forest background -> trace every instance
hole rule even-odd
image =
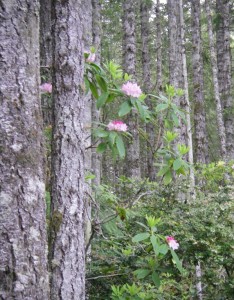
[[[0,1],[1,35],[0,40],[1,68],[0,187],[0,223],[1,227],[0,248],[0,299],[211,299],[234,299],[233,186],[234,166],[233,69],[234,33],[233,2],[224,0],[115,1],[86,0],[22,1]]]

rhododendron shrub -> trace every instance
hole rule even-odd
[[[113,120],[115,121],[111,121],[107,126],[107,127],[109,131],[113,131],[126,132],[127,130],[127,125],[123,122],[119,120]]]
[[[121,89],[123,93],[127,95],[128,96],[130,96],[136,98],[140,97],[141,93],[142,95],[142,91],[141,89],[136,83],[128,82],[124,84],[123,84]]]
[[[42,83],[44,84],[40,85],[40,88],[42,92],[47,93],[52,93],[52,84],[50,83]]]
[[[168,244],[171,249],[176,250],[179,248],[179,244],[175,239],[173,236],[168,236],[167,235],[166,240]]]

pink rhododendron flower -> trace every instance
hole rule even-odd
[[[40,85],[40,88],[43,92],[48,93],[52,93],[52,84],[50,83],[42,83],[44,84]]]
[[[170,248],[173,248],[171,249],[175,250],[179,248],[179,243],[175,240],[173,236],[168,236],[167,235],[166,240]]]
[[[123,122],[119,120],[115,120],[110,122],[109,123],[107,126],[108,130],[113,131],[119,131],[126,132],[127,130],[127,125]]]
[[[135,98],[138,98],[142,93],[141,89],[136,83],[128,82],[124,84],[123,84],[121,89],[123,93],[124,93],[129,96],[131,96]]]
[[[92,53],[89,51],[86,53],[90,55],[86,58],[86,62],[93,63],[94,62],[96,58],[96,54],[94,53]]]

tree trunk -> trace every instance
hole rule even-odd
[[[184,89],[184,82],[182,66],[183,66],[182,57],[182,46],[180,17],[179,4],[179,0],[168,0],[168,5],[169,39],[169,61],[170,85],[174,86],[176,89],[180,88]],[[186,125],[181,119],[180,121],[179,127],[175,130],[178,134],[178,142],[181,144],[187,144],[187,130]],[[185,98],[186,97],[175,97],[174,101],[176,105],[182,109],[186,109],[187,104]]]
[[[0,54],[1,58],[0,79],[0,117],[1,121],[0,132],[0,150],[1,154],[0,163],[0,281],[0,298],[4,300],[18,299],[16,300],[35,299],[44,300],[48,299],[49,285],[47,267],[47,246],[45,210],[44,157],[42,126],[42,120],[39,91],[40,80],[39,75],[39,1],[30,2],[26,1],[13,1],[1,1],[0,10],[1,30],[0,39]]]
[[[83,128],[84,114],[84,100],[82,88],[84,63],[83,52],[83,19],[82,4],[81,0],[55,0],[52,8],[54,13],[53,20],[54,25],[53,32],[53,86],[54,90],[53,97],[53,123],[52,160],[52,209],[50,229],[51,235],[51,251],[52,255],[51,266],[51,300],[64,299],[85,300],[85,265],[84,210],[84,132]]]
[[[208,145],[206,123],[205,109],[204,98],[204,89],[203,72],[202,49],[201,35],[200,14],[200,0],[191,0],[191,16],[192,22],[191,26],[192,34],[192,40],[193,50],[192,55],[193,77],[193,88],[194,110],[194,129],[195,151],[195,161],[198,163],[202,163],[204,164],[208,162]]]
[[[157,69],[156,80],[156,91],[159,93],[162,89],[162,44],[161,21],[160,4],[160,0],[157,0],[157,3],[155,7],[156,21],[156,42],[157,58],[156,71]]]
[[[217,53],[218,75],[219,91],[223,112],[224,123],[226,135],[226,142],[227,158],[234,159],[234,135],[233,112],[233,99],[231,93],[232,85],[232,81],[231,74],[232,64],[230,44],[230,13],[231,1],[216,0],[216,8],[218,16],[217,42]]]
[[[188,156],[188,160],[190,164],[191,165],[189,179],[190,177],[190,193],[192,197],[193,198],[195,194],[195,178],[193,166],[194,161],[193,158],[193,144],[192,137],[191,118],[190,120],[191,115],[189,97],[188,81],[187,66],[185,43],[185,31],[183,7],[183,1],[179,0],[179,6],[180,22],[181,38],[182,60],[182,69],[183,79],[184,87],[183,85],[185,103],[184,107],[186,114],[186,122],[187,120],[186,129],[187,142],[189,149]]]
[[[214,89],[214,95],[216,103],[216,110],[217,124],[220,143],[220,153],[222,158],[225,159],[226,157],[226,137],[224,124],[223,119],[221,102],[219,92],[218,75],[217,64],[216,53],[215,49],[213,31],[212,24],[212,20],[210,6],[210,2],[209,0],[205,0],[205,5],[207,18],[208,26],[209,43],[210,47],[210,53],[211,61],[212,73]]]
[[[123,63],[124,71],[132,76],[134,80],[135,75],[136,61],[136,54],[135,31],[135,14],[134,10],[135,4],[135,0],[127,0],[123,2],[123,30],[124,34],[123,39]],[[128,125],[129,131],[132,135],[132,143],[128,144],[127,155],[127,175],[133,178],[139,179],[141,177],[140,164],[140,145],[138,129],[138,117],[136,112],[132,111],[128,118]]]
[[[142,2],[140,6],[141,16],[141,29],[142,51],[142,58],[143,80],[144,93],[150,93],[151,87],[151,63],[149,48],[149,34],[150,36],[149,27],[149,11],[151,7],[147,2]],[[151,181],[155,180],[156,175],[156,171],[154,165],[154,155],[155,133],[154,126],[151,122],[146,125],[146,131],[148,139],[147,156],[147,166],[146,170],[147,170],[146,174]],[[151,101],[148,99],[146,99],[146,103],[152,112],[153,108]]]

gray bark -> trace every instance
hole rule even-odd
[[[143,80],[143,85],[145,93],[150,93],[151,87],[151,63],[149,47],[149,38],[150,34],[149,23],[149,11],[151,7],[148,2],[142,2],[140,6],[141,16],[141,30],[142,52],[142,58]],[[155,131],[154,126],[151,122],[146,125],[146,131],[148,139],[147,156],[147,168],[146,174],[151,181],[155,180],[156,175],[156,171],[154,165],[154,153],[155,135]],[[154,110],[150,99],[146,99],[146,103],[151,110]]]
[[[132,75],[133,79],[134,79],[136,71],[136,53],[135,30],[135,11],[134,13],[135,1],[133,0],[127,0],[123,2],[123,30],[124,34],[123,39],[123,54],[124,52],[123,61],[123,65],[124,71],[130,75]],[[140,162],[140,145],[138,129],[138,117],[135,111],[132,111],[129,115],[128,121],[128,125],[129,131],[132,135],[132,143],[128,144],[127,155],[127,162],[128,168],[126,171],[128,176],[138,179],[141,177]]]
[[[179,0],[180,23],[181,36],[181,40],[182,44],[181,43],[182,55],[182,69],[183,79],[184,87],[183,85],[184,93],[185,106],[184,106],[186,114],[186,120],[187,122],[186,127],[186,131],[187,141],[189,148],[188,156],[188,160],[192,168],[190,168],[190,176],[189,174],[190,182],[190,189],[191,195],[195,195],[195,179],[193,165],[194,161],[193,156],[193,145],[192,136],[191,121],[190,116],[191,118],[191,112],[190,108],[189,95],[188,82],[187,65],[185,43],[185,30],[183,7],[183,1]]]
[[[226,135],[226,143],[227,157],[230,159],[234,159],[234,141],[233,106],[234,106],[233,99],[231,94],[232,86],[232,80],[231,75],[232,63],[230,43],[230,15],[231,1],[216,0],[216,8],[218,16],[217,42],[217,53],[218,75],[219,90],[223,113],[224,123]]]
[[[183,66],[182,57],[182,47],[181,30],[180,17],[179,4],[179,0],[168,0],[168,5],[169,39],[169,68],[170,78],[169,76],[170,84],[173,85],[176,89],[180,88],[184,89],[184,82],[182,66]],[[178,140],[180,144],[187,144],[187,131],[186,124],[181,120],[178,128],[175,129],[178,134]],[[176,105],[185,110],[186,110],[187,105],[185,97],[175,97],[174,101]]]
[[[84,116],[84,100],[82,88],[83,80],[84,59],[83,54],[83,19],[82,4],[81,0],[70,0],[68,1],[58,0],[53,2],[53,8],[54,16],[53,21],[54,25],[53,32],[53,85],[54,89],[53,98],[53,111],[54,115],[52,151],[52,209],[50,229],[51,235],[51,251],[52,255],[51,266],[51,299],[77,299],[81,300],[85,299],[85,261],[84,214],[84,136],[83,124]]]
[[[157,0],[157,3],[155,7],[156,21],[156,41],[157,57],[157,61],[156,68],[157,72],[156,77],[156,88],[157,92],[161,91],[162,89],[162,38],[161,21],[160,4],[160,0]]]
[[[210,1],[206,0],[205,3],[206,12],[208,25],[209,45],[210,49],[211,65],[212,69],[212,73],[214,90],[214,94],[216,105],[216,113],[218,132],[220,143],[220,153],[222,158],[225,159],[226,157],[226,137],[224,124],[223,119],[222,109],[220,97],[219,92],[218,73],[217,66],[217,61],[215,47],[214,42],[214,38],[212,25],[212,21],[210,5]]]
[[[205,105],[204,100],[204,90],[203,71],[202,50],[201,33],[200,16],[201,12],[200,5],[200,0],[191,0],[191,18],[192,22],[191,26],[192,34],[192,40],[193,50],[192,55],[193,77],[193,88],[194,110],[194,125],[195,155],[195,161],[198,163],[208,163],[208,145],[206,125]]]
[[[39,72],[39,1],[30,2],[26,1],[1,1],[0,8],[0,55],[1,59],[0,66],[0,118],[1,122],[0,129],[0,239],[0,299],[31,300],[35,299],[44,300],[48,299],[49,285],[47,267],[47,245],[45,211],[44,159],[42,125],[39,90],[40,81]]]

